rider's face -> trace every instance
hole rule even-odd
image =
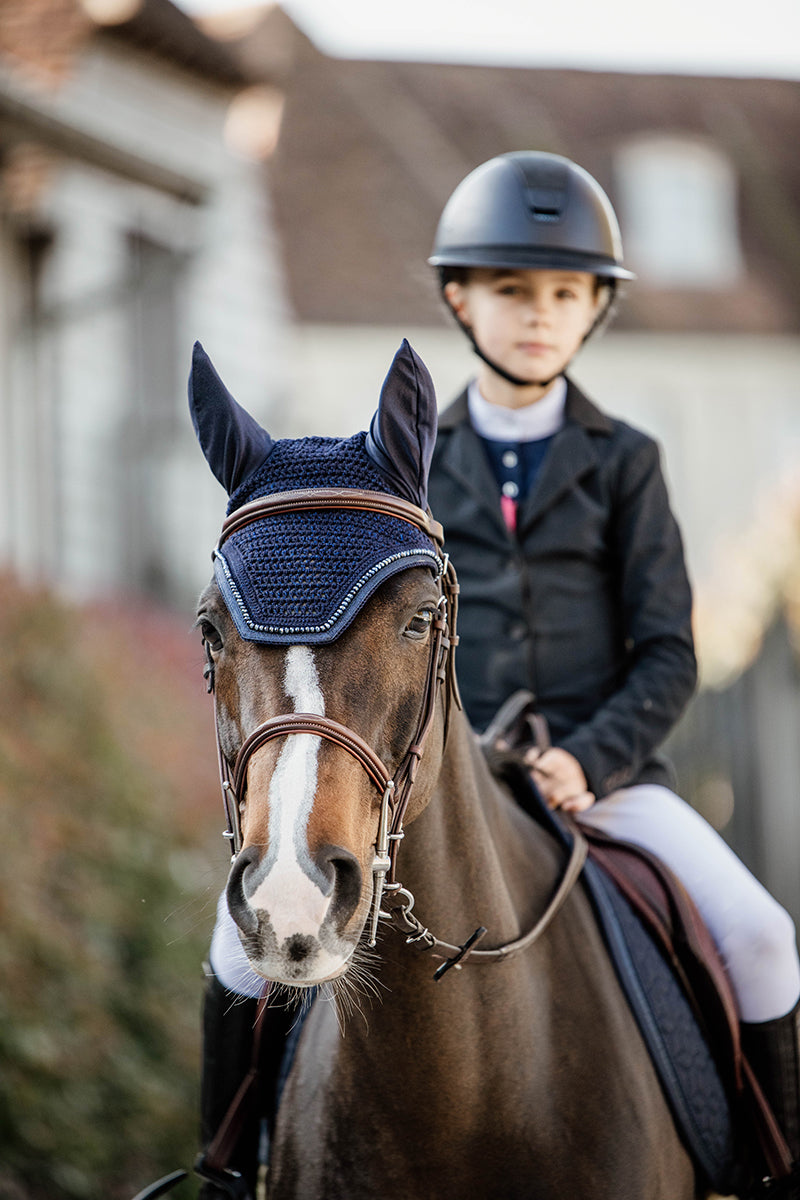
[[[473,269],[464,283],[451,282],[446,285],[445,295],[458,316],[472,331],[481,350],[508,372],[534,385],[543,380],[549,380],[561,373],[580,347],[597,316],[601,300],[594,275],[583,272],[544,270],[513,270]]]

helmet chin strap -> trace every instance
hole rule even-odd
[[[562,372],[562,370],[547,380],[526,380],[512,374],[484,353],[478,345],[473,335],[469,337],[476,355],[495,373],[511,384],[518,387],[531,387],[548,388]]]
[[[487,355],[480,347],[471,328],[460,318],[446,297],[444,298],[458,326],[469,340],[476,355],[499,376],[514,386],[519,387],[537,387],[546,388],[558,378],[562,371],[546,380],[536,380],[524,379],[511,373]]]

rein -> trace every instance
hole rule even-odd
[[[419,920],[412,911],[415,902],[412,894],[403,888],[390,892],[386,901],[390,910],[380,914],[389,918],[397,929],[406,934],[406,944],[423,951],[432,952],[433,957],[445,959],[433,976],[437,982],[452,966],[459,970],[464,961],[487,964],[509,959],[532,946],[545,932],[563,906],[580,876],[588,854],[588,842],[574,823],[570,829],[573,839],[570,855],[562,877],[544,913],[527,933],[515,940],[494,949],[482,950],[474,948],[488,931],[482,925],[460,946],[450,944],[435,937]]]
[[[368,925],[368,945],[375,946],[379,918],[387,919],[405,935],[406,944],[444,959],[434,976],[438,981],[452,966],[459,970],[465,961],[494,962],[507,959],[532,945],[545,931],[569,895],[582,870],[588,848],[584,838],[574,827],[572,851],[565,872],[544,914],[524,936],[490,951],[474,949],[488,931],[481,925],[461,947],[437,939],[413,914],[414,896],[396,880],[396,862],[410,796],[435,712],[439,690],[445,685],[445,741],[447,736],[451,700],[461,707],[455,675],[454,652],[458,639],[455,631],[459,589],[454,568],[445,553],[439,578],[441,591],[431,636],[428,670],[416,730],[393,778],[380,758],[358,734],[323,714],[284,713],[267,719],[251,733],[240,748],[232,771],[222,749],[216,708],[215,665],[207,643],[205,673],[209,693],[215,693],[215,720],[220,779],[227,824],[224,836],[231,842],[233,859],[242,848],[241,815],[246,796],[247,772],[251,756],[271,739],[302,733],[323,737],[352,755],[366,772],[382,799],[373,865],[373,897]],[[394,495],[358,489],[314,489],[284,492],[256,499],[234,511],[223,524],[215,554],[230,536],[255,521],[283,513],[327,509],[365,510],[394,516],[415,525],[442,549],[444,538],[442,527],[428,512]]]

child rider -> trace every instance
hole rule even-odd
[[[429,487],[431,509],[443,525],[460,584],[458,678],[466,710],[475,728],[483,730],[501,704],[518,689],[529,689],[549,727],[553,748],[528,754],[533,777],[547,803],[658,855],[687,886],[719,947],[739,1006],[745,1050],[770,1100],[797,1162],[800,1157],[798,1038],[800,971],[793,922],[707,823],[674,792],[668,765],[656,753],[693,693],[696,673],[691,630],[691,598],[679,530],[670,509],[656,444],[647,435],[599,410],[564,373],[585,340],[609,315],[618,281],[634,278],[623,266],[618,224],[606,194],[586,171],[565,158],[540,152],[503,154],[478,167],[456,188],[440,219],[430,263],[438,269],[443,298],[478,356],[477,376],[441,416]],[[797,1179],[789,1195],[800,1198]]]

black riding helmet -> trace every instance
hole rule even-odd
[[[589,173],[565,157],[544,152],[524,151],[500,155],[477,167],[457,187],[446,204],[440,219],[429,264],[438,268],[442,290],[453,275],[452,268],[493,268],[575,270],[594,274],[609,290],[608,302],[592,328],[596,328],[608,314],[618,281],[636,277],[623,266],[621,237],[615,213],[605,192]],[[531,383],[511,375],[484,355],[476,343],[471,330],[458,321],[478,354],[496,372],[518,386]]]

